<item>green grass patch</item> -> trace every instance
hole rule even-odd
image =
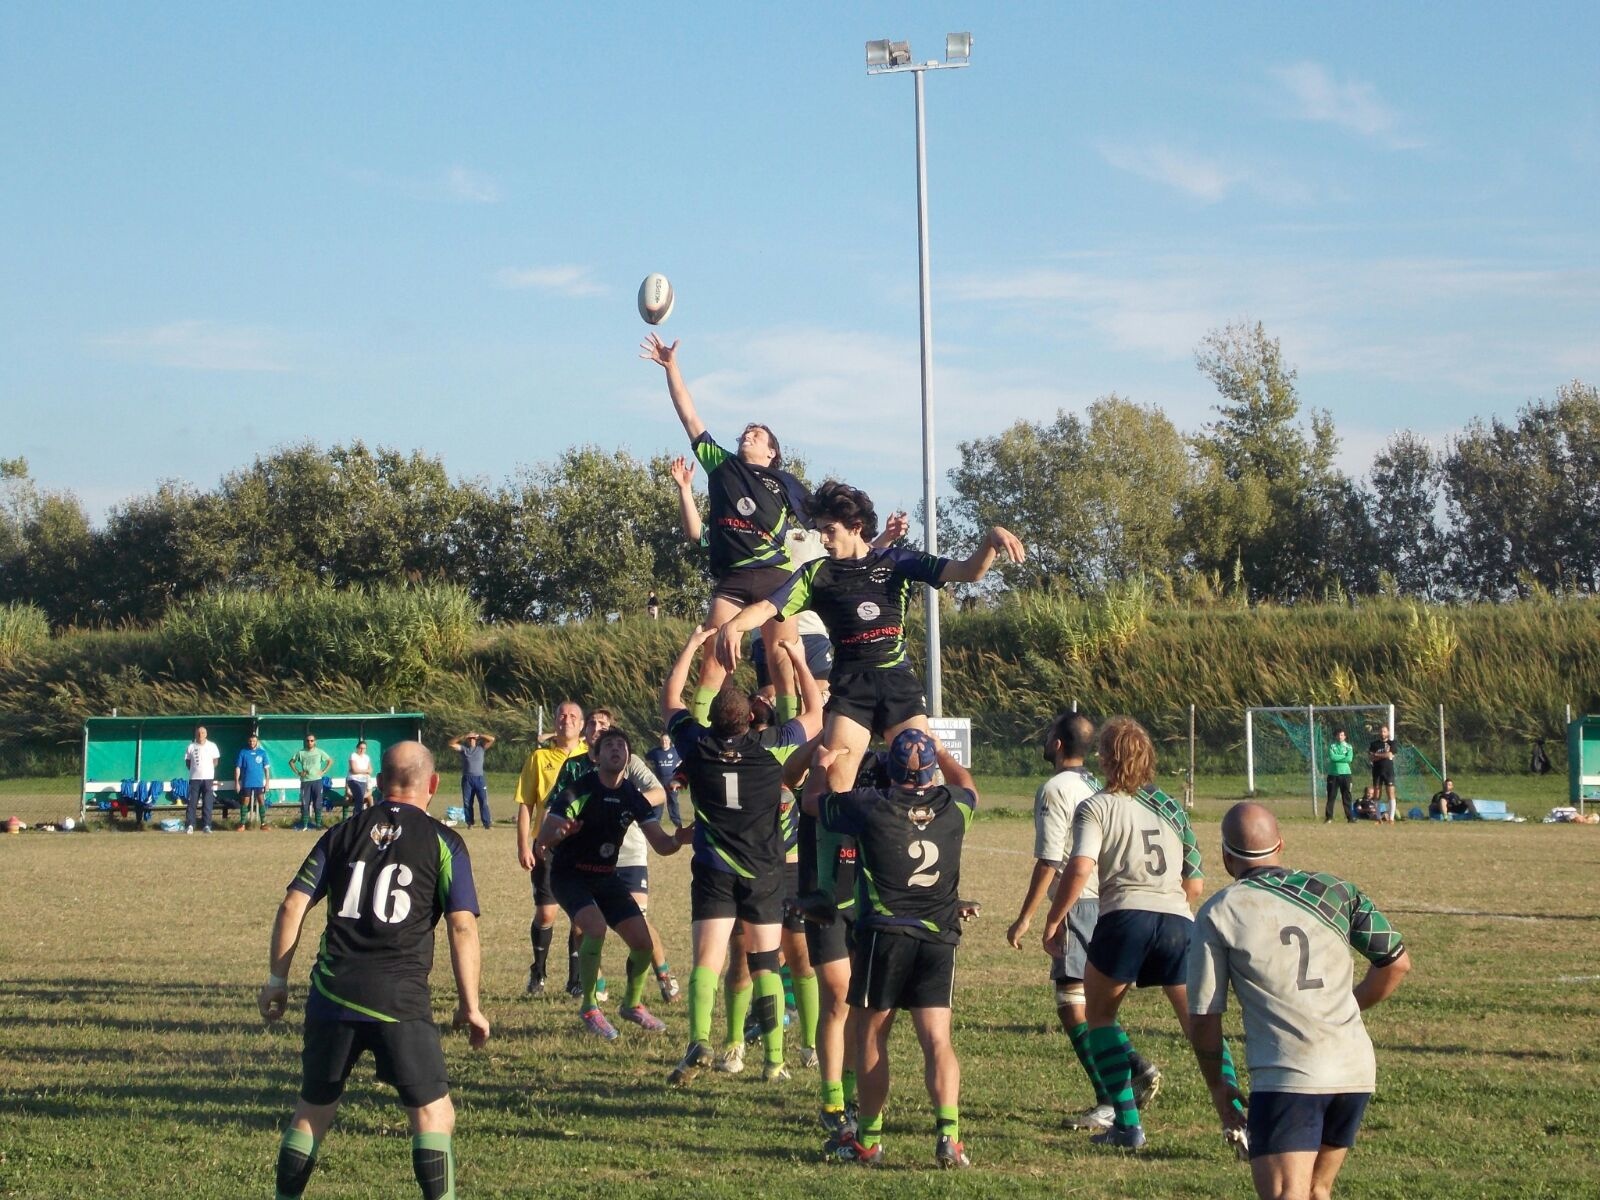
[[[1199,1076],[1162,999],[1138,994],[1124,1009],[1131,1035],[1164,1069],[1167,1083],[1147,1118],[1151,1150],[1134,1159],[1101,1156],[1059,1119],[1090,1100],[1066,1039],[1056,1031],[1043,953],[1012,951],[1003,941],[1030,869],[1031,825],[1019,815],[979,821],[967,837],[962,890],[983,902],[985,914],[962,942],[955,1041],[963,1064],[963,1129],[977,1169],[953,1178],[932,1169],[932,1126],[908,1021],[894,1034],[894,1091],[885,1131],[892,1163],[869,1181],[819,1162],[814,1076],[798,1069],[788,1085],[707,1074],[681,1094],[662,1082],[683,1048],[684,1007],[661,1007],[670,1033],[654,1039],[631,1029],[607,1046],[580,1034],[573,1002],[522,999],[530,899],[508,824],[469,836],[483,907],[484,993],[495,1036],[482,1054],[446,1035],[457,1104],[461,1195],[804,1197],[839,1195],[1033,1197],[1248,1197],[1248,1173],[1224,1154]],[[253,1009],[274,906],[312,838],[280,830],[198,836],[21,835],[1,838],[0,946],[0,1196],[78,1198],[135,1195],[150,1199],[268,1195],[277,1140],[298,1083],[298,1027],[263,1028]],[[1321,825],[1304,819],[1288,829],[1289,860],[1355,879],[1404,932],[1417,966],[1397,997],[1368,1015],[1379,1058],[1379,1091],[1340,1188],[1358,1197],[1569,1197],[1600,1194],[1593,1135],[1600,1126],[1600,1055],[1593,1035],[1600,922],[1591,904],[1600,830],[1562,826]],[[414,1194],[402,1112],[362,1064],[307,1195],[313,1200]],[[687,856],[655,863],[653,912],[681,978],[688,969]],[[1203,790],[1196,823],[1214,888],[1220,881],[1217,818],[1235,782],[1219,779]],[[1031,802],[1032,780],[980,781],[994,810],[1017,812]],[[322,909],[314,911],[293,973],[297,1018]],[[453,997],[442,944],[434,984],[441,1017]],[[511,815],[509,776],[490,780],[501,822]],[[23,802],[13,780],[0,789],[5,808]],[[606,967],[620,979],[622,957],[609,946]]]

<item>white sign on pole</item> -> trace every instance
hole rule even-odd
[[[939,741],[947,752],[962,766],[971,771],[972,761],[971,718],[945,717],[927,717],[929,730]]]

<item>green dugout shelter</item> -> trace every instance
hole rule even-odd
[[[162,781],[188,777],[183,758],[197,726],[204,725],[222,754],[217,767],[218,794],[232,793],[235,762],[250,733],[256,733],[270,758],[268,793],[271,802],[298,800],[300,780],[288,768],[288,759],[302,747],[305,736],[311,732],[333,761],[328,773],[337,789],[343,787],[346,762],[359,741],[366,740],[375,769],[386,746],[403,740],[420,740],[424,714],[391,712],[343,714],[214,714],[90,717],[84,723],[81,813],[100,806],[100,801],[117,794],[123,780]]]
[[[1572,720],[1567,727],[1567,741],[1569,780],[1569,803],[1582,813],[1587,803],[1600,801],[1600,715],[1589,714]]]

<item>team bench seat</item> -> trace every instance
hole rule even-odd
[[[170,781],[126,779],[117,784],[91,781],[85,784],[86,807],[105,813],[111,819],[132,817],[136,822],[148,822],[158,813],[187,811],[188,779],[175,779]],[[288,808],[298,811],[300,804],[300,779],[270,779],[262,797],[265,809]],[[349,794],[345,778],[323,777],[322,812],[326,813],[339,806],[342,821],[349,813]],[[213,808],[222,812],[241,811],[241,801],[232,783],[218,780]]]

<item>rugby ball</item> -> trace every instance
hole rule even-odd
[[[659,273],[652,273],[642,281],[638,295],[638,310],[642,319],[650,325],[660,325],[672,314],[674,302],[673,289],[665,276]]]

